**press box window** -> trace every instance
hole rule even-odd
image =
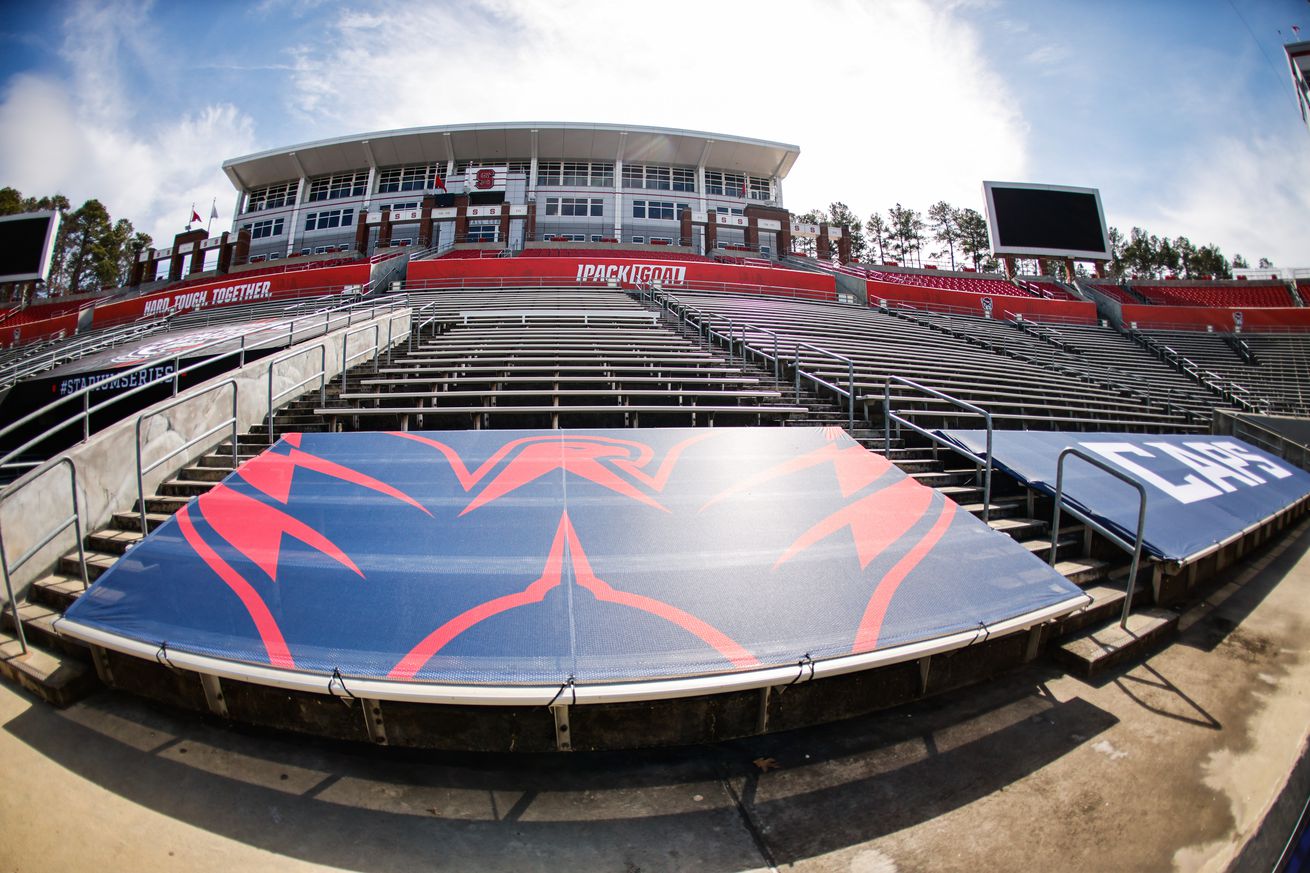
[[[282,235],[284,228],[284,218],[277,218],[253,222],[243,226],[251,231],[251,239],[259,239]]]
[[[351,226],[353,222],[353,210],[329,210],[315,213],[310,213],[306,215],[305,231],[321,230],[346,226]]]

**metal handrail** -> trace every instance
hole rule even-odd
[[[236,379],[230,378],[195,393],[180,397],[138,415],[135,425],[135,448],[139,514],[143,536],[149,532],[144,488],[144,476],[174,457],[192,448],[230,425],[233,450],[233,470],[239,464],[238,439],[238,406],[239,386]],[[143,422],[169,409],[228,386],[232,387],[232,413],[229,418],[158,459],[148,467],[143,468],[141,434]]]
[[[994,427],[991,413],[980,407],[905,378],[893,375],[888,377],[884,385],[884,453],[890,451],[892,421],[897,422],[898,426],[905,426],[925,436],[934,442],[984,465],[983,506],[982,520],[986,523],[990,518],[993,464],[992,459]],[[903,385],[946,401],[961,409],[984,418],[986,434],[985,457],[981,457],[910,421],[893,413],[891,389],[893,384]]]
[[[694,323],[702,336],[712,341],[715,336],[725,340],[731,362],[735,343],[741,343],[743,361],[748,350],[767,360],[773,360],[775,378],[780,378],[780,365],[779,335],[768,329],[744,322],[735,322],[730,316],[707,313],[694,306],[663,294],[653,285],[648,288],[638,286],[637,290],[641,300],[645,301],[647,292],[654,303],[671,310],[676,306],[683,323],[688,323],[687,312],[694,312],[700,319]],[[795,389],[799,403],[801,377],[848,398],[848,428],[853,431],[855,420],[854,360],[813,344],[792,340],[795,344],[794,353]],[[802,369],[799,355],[802,348],[818,352],[847,365],[847,389],[842,388]],[[771,336],[774,341],[774,352],[772,356],[762,349],[753,348],[749,345],[746,335],[747,329]],[[716,332],[713,327],[713,321],[725,321],[728,326],[728,333]],[[735,339],[740,326],[740,340]]]
[[[372,330],[374,334],[372,352],[375,363],[375,371],[377,364],[377,359],[380,353],[381,337],[379,324],[375,322],[371,325],[366,325],[357,329],[349,331],[344,335],[342,345],[342,364],[341,373],[344,387],[347,369],[350,363],[366,355],[371,350],[367,349],[348,356],[349,339],[353,336]]]
[[[6,596],[12,613],[16,635],[23,655],[27,654],[28,648],[12,585],[12,574],[16,572],[29,560],[70,526],[74,528],[79,560],[80,573],[84,592],[89,585],[89,581],[81,525],[77,488],[77,475],[75,462],[70,458],[64,457],[37,475],[42,476],[55,466],[65,464],[69,467],[72,504],[72,513],[20,556],[11,566],[6,554],[2,535],[0,535],[0,570],[3,574]]]
[[[1064,461],[1070,454],[1132,486],[1139,493],[1139,509],[1135,542],[1131,545],[1125,540],[1086,514],[1071,506],[1065,510],[1124,550],[1132,553],[1132,560],[1126,588],[1126,595],[1119,625],[1126,629],[1134,595],[1143,542],[1147,500],[1146,490],[1140,482],[1105,462],[1075,447],[1067,447],[1061,451],[1057,461],[1057,476],[1051,532],[1050,566],[1054,567],[1057,560],[1059,526],[1063,503],[1063,489]]]
[[[327,343],[321,340],[317,345],[297,349],[269,361],[267,386],[268,390],[268,436],[271,444],[274,433],[273,415],[276,401],[287,395],[304,387],[318,377],[320,384],[320,405],[326,405],[326,389],[328,380],[326,375]],[[304,379],[274,395],[273,380],[276,365],[303,355],[317,349],[321,354],[320,370],[316,373],[312,373]],[[234,445],[234,459],[237,453]]]
[[[845,395],[848,399],[848,409],[849,429],[854,430],[855,411],[854,362],[849,358],[812,344],[803,342],[797,342],[795,353],[795,384],[798,404],[799,400],[802,376],[841,395]],[[800,352],[802,348],[808,349],[820,353],[847,365],[848,388],[844,390],[839,387],[820,378],[816,375],[803,372],[800,363],[801,359]]]

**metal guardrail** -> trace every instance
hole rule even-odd
[[[145,475],[177,456],[198,445],[226,428],[230,427],[233,449],[233,470],[239,464],[238,441],[238,401],[239,387],[236,379],[227,379],[195,394],[177,398],[169,402],[151,409],[138,416],[135,425],[135,447],[136,475],[138,490],[138,506],[143,536],[149,532],[145,498],[144,479]],[[143,422],[170,409],[226,387],[232,387],[232,411],[229,417],[200,435],[191,439],[146,467],[143,467],[141,434]]]
[[[889,376],[884,384],[884,452],[890,451],[892,421],[896,422],[898,427],[905,426],[926,437],[935,443],[969,458],[983,466],[983,509],[982,520],[986,523],[990,518],[993,467],[992,455],[994,427],[991,414],[983,408],[959,399],[945,393],[899,376]],[[892,385],[902,385],[946,401],[966,412],[984,417],[986,434],[985,457],[981,457],[894,413],[892,409]]]
[[[1063,496],[1064,464],[1066,458],[1072,455],[1132,486],[1139,493],[1139,510],[1135,540],[1132,544],[1072,506],[1064,510],[1105,537],[1120,548],[1133,554],[1126,589],[1126,595],[1120,621],[1121,627],[1126,628],[1133,600],[1143,544],[1147,497],[1144,486],[1136,480],[1105,462],[1075,447],[1068,447],[1061,451],[1057,461],[1057,476],[1052,523],[1050,528],[1051,544],[1049,563],[1053,568],[1057,561],[1059,524],[1064,502]]]
[[[168,358],[149,361],[88,384],[51,403],[37,409],[0,429],[0,440],[39,418],[49,414],[53,408],[81,400],[81,409],[0,456],[0,468],[38,467],[42,461],[14,463],[21,454],[69,428],[81,425],[82,433],[79,443],[91,438],[91,416],[127,398],[171,382],[174,397],[179,392],[181,377],[233,357],[243,367],[249,350],[283,343],[280,334],[252,345],[246,341],[248,337],[258,337],[267,332],[255,332],[240,338],[238,347],[180,368],[181,358],[233,343],[235,338],[219,339],[191,349],[183,350]],[[381,305],[392,309],[407,302],[402,296],[375,301],[357,302],[322,310],[322,335],[330,332],[336,316],[345,312],[347,324],[353,321],[354,312],[367,308],[371,316]],[[105,385],[171,362],[173,371],[113,395],[99,403],[91,404],[92,393]],[[315,330],[317,326],[307,323],[318,320],[318,313],[306,319],[293,319],[288,325],[288,341],[294,342],[297,330]]]
[[[779,335],[768,329],[744,322],[736,322],[729,316],[709,313],[662,293],[662,289],[653,286],[635,288],[640,300],[649,301],[678,315],[683,324],[694,326],[704,341],[712,343],[716,337],[726,344],[730,363],[734,358],[736,346],[740,343],[743,364],[749,352],[774,364],[774,377],[781,380],[782,352]],[[799,403],[801,380],[805,379],[847,398],[848,412],[848,428],[853,430],[855,423],[855,404],[854,363],[851,359],[815,345],[797,340],[788,340],[792,345],[796,395]],[[805,371],[801,365],[801,349],[808,349],[847,365],[847,388],[842,388],[822,378],[817,374]],[[746,334],[747,330],[767,335],[773,338],[773,353],[750,346]],[[727,334],[714,329],[714,322],[726,322]],[[699,320],[688,319],[687,313],[694,313]]]
[[[268,378],[268,436],[271,442],[274,432],[273,412],[276,401],[304,387],[316,379],[320,380],[320,405],[326,405],[326,389],[328,381],[326,373],[327,353],[327,343],[321,340],[316,345],[304,348],[298,348],[287,354],[279,356],[269,361]],[[304,379],[274,395],[274,373],[278,364],[301,356],[316,349],[321,353],[320,368],[317,373],[312,373]],[[237,453],[234,443],[234,466]]]
[[[76,540],[79,559],[80,573],[84,591],[88,586],[89,582],[81,525],[77,486],[77,474],[75,462],[65,456],[36,476],[40,477],[56,466],[66,464],[69,470],[72,508],[72,513],[60,522],[11,564],[8,559],[2,537],[0,535],[0,569],[3,573],[6,597],[13,617],[15,632],[22,654],[28,653],[28,647],[11,581],[13,574],[59,535],[72,526]]]
[[[1212,422],[1212,433],[1234,436],[1251,443],[1264,450],[1305,470],[1310,471],[1310,447],[1298,442],[1262,425],[1248,420],[1228,410],[1216,410]]]

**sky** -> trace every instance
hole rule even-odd
[[[214,197],[223,227],[230,223],[236,193],[219,166],[227,158],[319,139],[414,126],[501,121],[571,121],[666,126],[775,140],[800,146],[801,156],[782,186],[786,204],[796,214],[840,199],[863,217],[899,203],[924,211],[938,200],[982,210],[982,180],[1066,184],[1100,189],[1109,225],[1219,245],[1227,256],[1268,257],[1278,266],[1310,267],[1310,132],[1299,116],[1282,47],[1297,24],[1310,40],[1310,0],[854,0],[667,2],[468,0],[365,5],[318,0],[195,3],[92,0],[40,4],[0,0],[0,183],[34,196],[62,192],[76,205],[93,196],[164,244],[185,225],[193,201],[207,218]]]

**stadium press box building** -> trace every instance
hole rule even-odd
[[[782,183],[799,155],[798,146],[750,138],[667,128],[579,123],[505,123],[427,127],[342,137],[267,151],[226,161],[223,168],[238,192],[232,233],[250,230],[252,260],[392,245],[447,246],[459,242],[521,250],[535,243],[668,245],[703,252],[722,246],[746,248],[770,257],[789,250],[792,231],[814,236],[817,228],[794,228],[783,204]]]

